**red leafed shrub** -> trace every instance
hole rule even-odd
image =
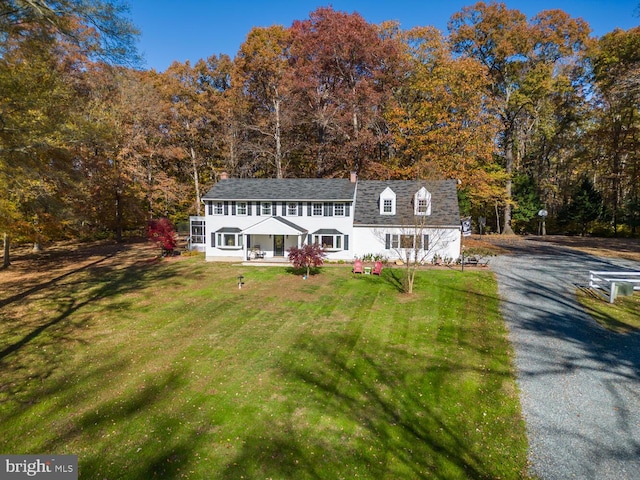
[[[306,275],[308,278],[311,267],[318,267],[323,265],[326,254],[325,250],[317,243],[312,245],[306,244],[299,248],[297,247],[291,247],[288,251],[288,257],[295,268],[306,268]]]
[[[159,219],[149,221],[147,228],[147,233],[149,241],[150,241],[161,247],[163,256],[172,254],[177,244],[175,229],[171,221],[166,218],[161,218]]]

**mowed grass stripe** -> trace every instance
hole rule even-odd
[[[414,296],[397,291],[397,269],[387,269],[381,277],[352,275],[348,267],[328,267],[305,281],[287,269],[208,264],[193,258],[126,270],[101,271],[99,275],[86,274],[70,289],[32,300],[29,309],[39,309],[42,319],[64,317],[1,360],[5,381],[0,410],[1,448],[4,453],[78,453],[82,478],[521,478],[526,470],[526,442],[510,360],[511,354],[499,311],[495,283],[490,272],[418,271]],[[15,331],[0,331],[0,349],[17,341]],[[237,275],[245,275],[243,289],[237,288]],[[53,357],[42,351],[52,349]]]

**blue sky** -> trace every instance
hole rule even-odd
[[[175,60],[183,62],[189,59],[192,63],[215,54],[225,53],[233,58],[249,32],[255,26],[267,26],[278,24],[287,27],[294,21],[308,18],[309,13],[321,6],[331,5],[335,10],[360,13],[369,23],[379,23],[385,20],[398,20],[404,30],[419,25],[431,25],[445,31],[450,16],[466,6],[475,4],[475,0],[335,0],[331,1],[287,0],[260,1],[256,0],[181,0],[130,0],[132,21],[143,32],[138,46],[146,61],[145,67],[163,71]],[[601,36],[617,27],[625,30],[640,24],[637,12],[640,0],[505,0],[507,7],[522,11],[530,17],[543,10],[559,8],[575,17],[581,17],[590,24],[594,35]]]

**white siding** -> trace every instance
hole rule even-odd
[[[361,258],[365,255],[370,254],[382,256],[394,261],[400,257],[398,249],[385,249],[385,238],[387,234],[393,234],[400,235],[410,233],[407,229],[396,228],[372,227],[360,227],[356,226],[353,230],[353,252],[354,256]],[[429,239],[430,245],[426,256],[425,261],[430,262],[436,254],[444,258],[449,258],[456,261],[460,256],[461,238],[460,228],[426,228],[418,233],[422,235],[429,235]]]
[[[292,216],[282,216],[280,202],[278,202],[277,215],[270,215],[279,217],[307,231],[311,234],[318,230],[336,230],[343,234],[348,236],[349,249],[328,252],[328,260],[349,260],[353,259],[352,247],[353,243],[353,218],[354,210],[353,203],[350,204],[348,216],[307,216],[307,202],[303,203],[302,215]],[[216,241],[216,247],[212,247],[211,236],[222,228],[238,228],[243,231],[252,226],[265,220],[268,216],[255,214],[255,204],[251,215],[209,215],[209,208],[205,208],[206,213],[207,239],[205,252],[207,260],[215,260],[221,257],[231,260],[244,258],[246,250],[246,242],[241,249],[218,248]],[[259,244],[262,251],[266,251],[266,257],[273,256],[273,238],[266,235],[252,236],[252,245]],[[287,255],[286,250],[292,246],[296,246],[298,241],[298,235],[290,235],[285,240],[285,256]],[[300,237],[303,244],[307,242],[307,234]],[[231,205],[228,212],[231,213]],[[278,234],[275,230],[272,234]]]

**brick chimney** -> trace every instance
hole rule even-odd
[[[225,180],[229,178],[228,173],[225,171],[220,174],[220,180]]]
[[[350,174],[350,182],[352,183],[356,183],[357,181],[357,172],[353,171],[351,171]]]

